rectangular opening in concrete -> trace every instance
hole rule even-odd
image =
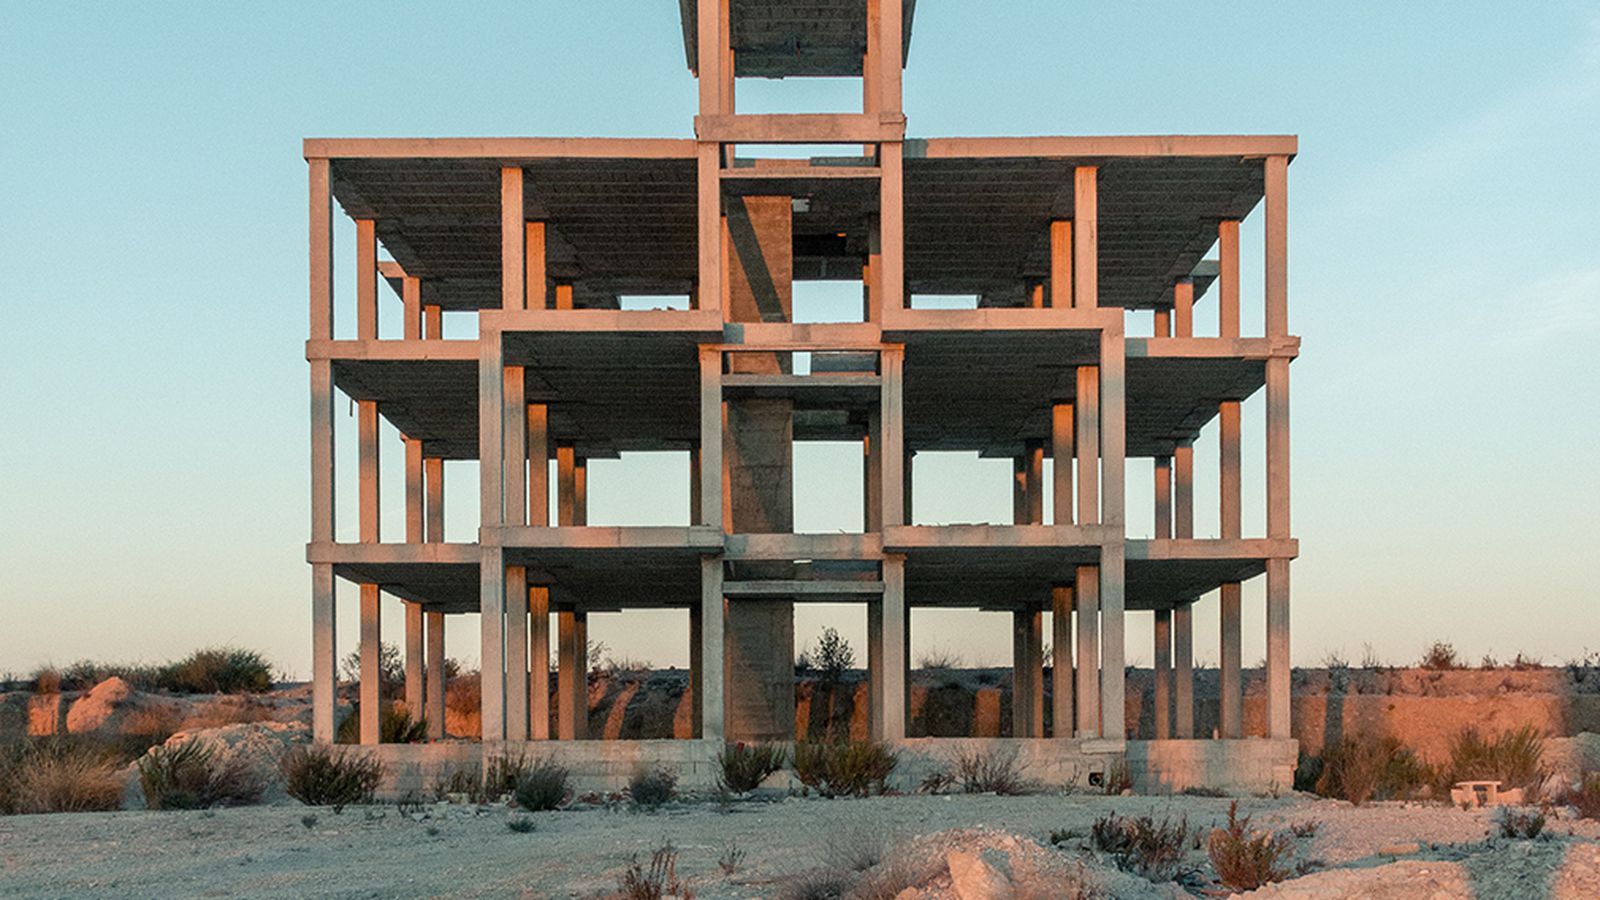
[[[476,311],[443,311],[441,319],[441,328],[444,339],[476,340],[479,336],[478,323],[478,317]]]
[[[864,288],[860,279],[845,280],[797,280],[793,282],[793,321],[797,323],[858,323],[864,321]]]
[[[619,309],[627,311],[670,310],[690,310],[690,297],[686,294],[674,294],[670,295],[618,295]]]
[[[832,163],[850,163],[859,164],[859,160],[869,156],[875,156],[875,149],[870,152],[866,144],[820,143],[816,144],[739,144],[735,146],[730,168],[741,166],[756,160],[770,159],[791,160],[809,160],[814,165],[828,165]]]
[[[797,441],[794,446],[794,520],[796,533],[860,533],[864,531],[864,506],[865,498],[863,445],[859,442],[831,441]]]
[[[630,451],[621,453],[617,459],[592,459],[588,461],[588,524],[594,526],[685,526],[689,524],[689,486],[690,462],[688,451]]]
[[[915,454],[912,508],[914,525],[977,524],[1012,524],[1013,506],[1012,488],[1013,466],[1011,459],[982,458],[974,451],[920,451]]]
[[[837,113],[859,113],[863,111],[863,81],[860,76],[804,77],[782,78],[744,77],[736,79],[734,92],[735,110],[737,114]]]
[[[914,293],[908,296],[908,308],[926,310],[977,309],[980,297],[975,294],[950,295]]]

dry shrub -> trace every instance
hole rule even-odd
[[[1588,819],[1600,819],[1600,772],[1584,771],[1576,786],[1566,791],[1561,800],[1566,805],[1574,807],[1580,817]]]
[[[656,808],[670,801],[676,794],[677,774],[669,769],[659,768],[642,769],[634,773],[629,782],[629,793],[634,803],[645,808]]]
[[[1451,740],[1449,761],[1436,775],[1436,788],[1447,795],[1449,787],[1457,782],[1479,780],[1501,782],[1503,789],[1522,788],[1531,801],[1546,776],[1542,763],[1544,746],[1542,736],[1534,726],[1529,725],[1488,738],[1473,727],[1464,728]]]
[[[1345,799],[1356,805],[1361,805],[1372,799],[1392,799],[1412,797],[1433,779],[1429,769],[1411,750],[1394,737],[1375,738],[1367,735],[1357,735],[1326,746],[1321,757],[1321,771],[1315,783],[1315,792],[1321,796]]]
[[[348,804],[370,802],[383,774],[384,768],[380,760],[322,746],[294,747],[279,761],[288,794],[306,805],[330,805],[337,814]]]
[[[271,666],[263,655],[254,651],[233,647],[201,649],[183,660],[163,666],[156,675],[157,686],[178,693],[265,693],[272,689]]]
[[[1452,644],[1442,641],[1435,641],[1425,649],[1423,655],[1418,664],[1420,668],[1431,670],[1452,670],[1464,667],[1458,657],[1457,653]]]
[[[505,754],[492,757],[483,772],[480,791],[484,800],[492,801],[504,796],[515,794],[524,778],[536,765],[529,762],[526,754],[519,752],[515,755]]]
[[[1102,786],[1105,794],[1109,796],[1118,796],[1133,789],[1132,772],[1125,761],[1119,758],[1113,761],[1104,773]]]
[[[678,900],[693,900],[694,892],[676,874],[677,849],[669,842],[654,851],[647,867],[635,856],[619,879],[619,894],[623,900],[660,900],[667,897],[672,897]]]
[[[124,783],[117,754],[107,747],[71,740],[50,739],[41,741],[22,741],[0,750],[0,813],[15,814],[117,810],[121,808]]]
[[[1522,809],[1513,807],[1502,807],[1497,819],[1501,836],[1507,838],[1529,840],[1539,837],[1546,823],[1546,817],[1543,811],[1535,808]]]
[[[823,868],[837,872],[856,873],[864,872],[880,865],[889,853],[889,835],[877,824],[848,826],[832,830],[828,833],[819,860]]]
[[[791,878],[777,895],[782,900],[840,900],[849,894],[857,879],[849,873],[825,868],[820,868],[805,872]]]
[[[473,673],[450,679],[447,684],[445,702],[447,710],[461,716],[469,716],[481,710],[481,682],[479,674]]]
[[[864,796],[883,792],[887,779],[898,762],[898,754],[885,744],[869,741],[843,742],[819,742],[799,741],[794,746],[794,767],[797,778],[807,787],[828,798],[840,796]]]
[[[1125,818],[1110,814],[1097,820],[1092,826],[1091,837],[1096,848],[1112,855],[1118,867],[1154,882],[1172,881],[1183,874],[1183,861],[1191,836],[1186,818],[1175,821],[1164,818],[1159,823],[1149,816]]]
[[[138,764],[139,780],[148,807],[152,809],[202,809],[217,806],[236,806],[258,803],[266,786],[265,782],[243,758],[234,755],[218,754],[213,746],[195,739],[175,745],[153,748]]]
[[[275,717],[273,707],[250,698],[237,699],[229,697],[207,703],[182,722],[187,730],[194,730],[223,727],[236,724],[247,724],[271,720]]]
[[[61,693],[62,688],[62,673],[53,666],[44,666],[35,670],[31,677],[35,693],[42,695],[49,695]]]
[[[954,760],[955,779],[961,784],[962,792],[971,794],[990,793],[1001,795],[1022,795],[1032,792],[1032,785],[1022,777],[1017,764],[1018,751],[1015,747],[998,749],[991,752],[962,750]]]
[[[718,779],[720,787],[735,794],[744,794],[756,789],[773,773],[783,768],[787,758],[787,752],[783,747],[772,744],[737,742],[726,746],[718,756],[719,772]]]
[[[433,796],[436,801],[446,800],[452,795],[464,795],[471,803],[482,803],[486,800],[481,770],[476,766],[457,766],[446,776],[441,774],[435,781],[433,787]]]
[[[515,784],[514,794],[519,806],[530,811],[554,810],[566,801],[570,793],[568,769],[547,759],[526,765]]]
[[[398,703],[387,703],[381,707],[379,721],[379,743],[419,743],[427,740],[427,725],[425,721],[412,719],[408,711]],[[351,712],[340,722],[336,734],[336,743],[355,744],[360,742],[360,702],[353,704]]]
[[[1237,800],[1230,804],[1227,828],[1214,828],[1207,842],[1207,853],[1222,885],[1236,891],[1251,891],[1270,883],[1285,880],[1291,873],[1285,864],[1291,851],[1291,845],[1288,837],[1267,833],[1251,834],[1249,817],[1237,818]]]

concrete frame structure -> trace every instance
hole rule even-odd
[[[1287,167],[1298,149],[1292,135],[908,139],[900,95],[915,0],[830,0],[794,8],[769,0],[680,0],[687,60],[700,85],[694,139],[307,139],[310,177],[311,541],[315,738],[331,741],[335,724],[334,578],[361,585],[362,743],[377,743],[379,591],[406,603],[406,706],[427,711],[432,737],[441,739],[443,628],[447,615],[480,612],[484,745],[586,737],[586,613],[658,605],[689,609],[696,735],[707,742],[792,736],[792,604],[851,601],[867,605],[872,735],[888,741],[908,738],[907,668],[911,606],[1012,610],[1016,640],[1014,735],[1077,752],[1123,753],[1137,726],[1124,713],[1124,619],[1145,609],[1156,617],[1157,710],[1144,761],[1194,735],[1192,605],[1203,595],[1221,595],[1222,739],[1241,738],[1240,582],[1266,578],[1268,740],[1289,739],[1288,571],[1298,547],[1289,529],[1288,368],[1299,348],[1287,325]],[[691,473],[690,519],[675,527],[593,527],[586,525],[586,461],[632,450],[686,450]],[[1015,459],[1015,518],[1004,525],[919,525],[909,509],[914,453],[959,449]],[[792,445],[797,440],[858,440],[864,448],[864,534],[793,534]],[[735,111],[736,77],[860,76],[861,113],[753,115]],[[334,391],[359,406],[359,542],[334,540]],[[1266,391],[1266,534],[1241,534],[1240,402]],[[1239,220],[1264,204],[1264,335],[1240,334]],[[379,418],[404,436],[406,541],[385,543],[378,527]],[[857,279],[864,289],[860,322],[794,324],[794,280]],[[479,461],[478,540],[443,541],[443,460]],[[1219,539],[1194,537],[1194,440],[1215,419],[1221,439]],[[356,221],[355,339],[335,339],[333,201]],[[1123,483],[1129,456],[1156,460],[1156,537],[1128,539]],[[405,322],[399,337],[378,336],[379,281],[398,293]],[[760,145],[836,145],[838,156],[761,158]],[[477,339],[444,339],[443,313],[475,313]],[[685,309],[623,309],[622,296],[686,296]],[[1195,304],[1215,294],[1217,336],[1196,335]],[[916,295],[975,296],[971,309],[919,309]],[[1127,334],[1132,310],[1154,311],[1151,336]],[[1044,611],[1052,614],[1053,653],[1043,659]],[[1047,720],[1045,663],[1057,674]],[[540,662],[559,649],[554,679]]]

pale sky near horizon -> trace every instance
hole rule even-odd
[[[0,674],[83,658],[158,661],[218,642],[258,648],[291,676],[309,673],[308,483],[304,136],[689,135],[696,98],[672,1],[593,0],[583,3],[13,4],[0,27],[0,610]],[[1290,173],[1290,321],[1304,345],[1293,372],[1294,662],[1313,665],[1330,652],[1413,661],[1430,640],[1450,640],[1468,658],[1524,652],[1554,662],[1600,649],[1596,376],[1600,318],[1600,2],[1538,3],[921,2],[904,83],[911,135],[1294,133],[1301,143]],[[934,521],[1009,520],[1008,466],[935,458],[918,468],[917,514]],[[687,472],[656,459],[594,465],[591,522],[679,518]],[[998,614],[917,612],[913,654],[946,649],[969,663],[1009,664],[1009,619]],[[685,664],[683,622],[660,615],[592,618],[590,633],[622,656]],[[800,530],[853,527],[828,511],[841,449],[809,446],[796,456]],[[855,101],[854,85],[741,82],[741,110],[799,111]],[[1262,529],[1260,397],[1245,406],[1246,531]],[[864,653],[860,608],[807,608],[796,620],[802,644],[833,623]],[[1245,328],[1260,320],[1260,212],[1244,223]],[[1198,534],[1215,533],[1215,434],[1209,428],[1199,448]],[[1149,535],[1149,462],[1129,465],[1130,534]],[[1260,581],[1246,586],[1244,662],[1264,655]],[[471,535],[472,486],[451,467],[452,538]],[[399,534],[399,452],[385,446],[385,534]],[[1198,659],[1216,660],[1215,597],[1196,606]],[[1131,613],[1128,661],[1150,664],[1150,615]],[[355,646],[354,590],[341,585],[340,653]],[[341,491],[353,489],[353,421],[341,420]],[[477,659],[476,625],[450,630],[450,655]],[[340,290],[352,269],[349,234],[341,231]],[[400,637],[399,603],[386,603],[385,637]]]

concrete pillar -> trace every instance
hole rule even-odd
[[[505,690],[506,723],[506,740],[524,741],[529,739],[530,700],[529,695],[529,593],[526,568],[522,566],[507,566],[506,571]]]
[[[905,308],[903,188],[903,144],[885,142],[880,144],[880,203],[881,279],[883,306],[886,310],[900,310]],[[900,65],[887,65],[882,67],[886,75],[892,71],[896,99],[898,95]],[[881,0],[884,6],[899,6],[898,0]],[[897,15],[894,30],[899,31]],[[891,46],[885,34],[885,46]],[[886,30],[889,25],[887,14],[885,20]]]
[[[701,563],[700,642],[701,691],[697,697],[700,711],[700,735],[707,740],[720,740],[726,736],[724,696],[726,688],[725,649],[726,602],[723,595],[723,563],[719,557],[703,557]]]
[[[1171,337],[1172,313],[1170,309],[1159,309],[1154,311],[1153,320],[1153,337]]]
[[[529,739],[534,740],[549,740],[550,733],[550,607],[548,586],[532,586],[528,592],[529,628],[530,647],[529,654]]]
[[[428,340],[437,340],[443,338],[442,329],[442,309],[439,305],[425,304],[423,308],[424,338]]]
[[[558,526],[569,527],[577,525],[576,493],[577,459],[574,447],[570,444],[558,444],[556,449],[557,469],[557,488]]]
[[[549,504],[549,469],[550,445],[548,429],[548,406],[542,403],[534,403],[526,406],[526,436],[528,515],[528,525],[538,527],[545,527],[551,524]]]
[[[505,732],[504,629],[505,596],[507,575],[502,547],[485,545],[481,549],[480,578],[480,659],[482,740],[487,743],[504,740]]]
[[[1013,610],[1013,736],[1021,738],[1043,738],[1042,647],[1042,613],[1036,609]]]
[[[501,167],[500,205],[501,213],[501,257],[502,307],[505,311],[526,309],[526,280],[525,276],[526,224],[524,212],[524,171],[520,165]]]
[[[504,510],[504,524],[511,526],[528,525],[527,511],[528,481],[527,449],[529,409],[525,400],[525,376],[523,366],[508,366],[503,368],[502,411],[503,421],[502,425],[503,447],[502,451]]]
[[[558,613],[559,648],[558,655],[558,738],[562,740],[579,740],[587,737],[587,680],[586,615],[571,607],[564,607]]]
[[[504,378],[500,331],[488,331],[479,337],[479,385],[480,527],[497,527],[503,522],[503,471],[501,460],[503,449],[503,404]],[[503,579],[497,574],[494,580],[498,585]]]
[[[1267,685],[1268,689],[1267,736],[1271,738],[1291,738],[1292,676],[1289,659],[1290,642],[1289,627],[1289,560],[1285,558],[1267,559],[1266,569]]]
[[[701,494],[702,486],[702,477],[699,446],[689,450],[689,525],[696,525],[701,524],[703,515]]]
[[[1219,221],[1218,232],[1219,266],[1218,288],[1219,336],[1225,338],[1235,338],[1240,336],[1240,286],[1239,221]]]
[[[903,502],[902,517],[906,526],[915,524],[913,508],[913,475],[915,451],[906,448],[903,452],[902,476],[903,492],[902,490]]]
[[[446,699],[447,681],[445,647],[445,613],[430,611],[425,615],[426,653],[424,716],[428,724],[427,732],[430,740],[443,740],[446,735]]]
[[[1156,610],[1154,614],[1154,681],[1153,698],[1155,739],[1162,740],[1171,737],[1171,644],[1172,610]]]
[[[547,308],[546,226],[545,222],[526,222],[524,228],[524,296],[527,309],[541,310]]]
[[[1073,303],[1072,257],[1073,251],[1073,223],[1069,220],[1055,220],[1050,223],[1051,268],[1050,273],[1050,307],[1058,309],[1072,308]]]
[[[868,533],[881,532],[883,526],[881,513],[883,498],[883,471],[880,458],[882,442],[882,424],[880,418],[868,416],[868,434],[863,441],[863,530]]]
[[[1192,439],[1176,442],[1173,458],[1174,488],[1174,535],[1176,539],[1185,540],[1193,538],[1193,508],[1194,460]]]
[[[699,516],[695,523],[720,528],[724,527],[723,512],[723,481],[724,471],[723,452],[722,353],[719,349],[702,347],[700,351],[700,410],[701,420],[699,453]]]
[[[378,407],[376,401],[358,401],[358,530],[360,543],[378,543],[380,539],[380,502],[379,475],[380,459]]]
[[[883,607],[880,598],[880,602],[868,602],[867,607],[867,660],[869,723],[869,737],[874,740],[882,740],[884,693],[884,640]]]
[[[1220,738],[1242,738],[1242,704],[1243,700],[1241,658],[1241,585],[1236,581],[1221,584],[1220,593],[1220,655],[1219,676]]]
[[[429,457],[424,460],[425,502],[425,541],[431,543],[440,543],[444,541],[444,472],[443,459],[438,457]]]
[[[702,736],[703,717],[702,696],[704,682],[703,661],[703,616],[701,606],[697,603],[688,607],[689,698],[691,705],[690,737],[698,738]]]
[[[1175,710],[1174,737],[1180,739],[1191,739],[1195,737],[1194,729],[1193,624],[1192,601],[1177,605],[1173,611],[1174,665],[1173,691]]]
[[[885,556],[882,565],[884,588],[882,603],[883,667],[883,693],[885,701],[876,711],[881,717],[879,731],[884,741],[897,741],[906,737],[909,699],[907,673],[909,654],[909,610],[905,599],[904,556],[890,554]]]
[[[1268,737],[1276,738],[1291,737],[1290,596],[1290,564],[1288,558],[1274,558],[1267,561],[1266,582],[1267,598],[1266,621],[1267,629]],[[1267,442],[1267,537],[1273,539],[1290,538],[1289,381],[1289,359],[1276,357],[1266,362]],[[1265,330],[1268,338],[1288,335],[1287,260],[1287,156],[1269,156],[1264,165],[1265,209]]]
[[[423,311],[421,299],[421,284],[419,278],[411,276],[402,276],[403,338],[407,340],[421,340],[423,333]]]
[[[696,51],[700,115],[711,115],[732,112],[731,99],[728,90],[731,74],[723,71],[731,62],[728,39],[728,5],[726,0],[697,0],[698,41]]]
[[[1057,586],[1052,589],[1052,700],[1053,738],[1072,738],[1074,731],[1074,675],[1072,655],[1072,628],[1073,588],[1069,586]]]
[[[1268,338],[1288,335],[1287,304],[1287,178],[1288,156],[1277,155],[1267,157],[1264,164],[1265,256],[1265,331]]]
[[[574,492],[573,504],[574,508],[574,526],[587,526],[587,458],[580,456],[575,459],[573,488]]]
[[[1071,525],[1074,521],[1073,465],[1074,443],[1074,405],[1070,403],[1055,402],[1052,408],[1051,454],[1054,461],[1053,470],[1053,522],[1057,525]]]
[[[377,245],[375,233],[375,221],[371,219],[356,219],[357,268],[357,339],[364,341],[376,340],[378,336],[377,293]]]
[[[721,145],[703,142],[697,145],[697,183],[698,187],[697,232],[698,265],[697,270],[697,307],[702,310],[722,310],[723,276],[722,222]],[[704,76],[705,68],[700,68],[702,76],[700,80],[702,111],[707,108],[705,96],[707,82]],[[705,65],[705,47],[701,47],[701,66]],[[699,0],[702,8],[715,0]]]
[[[1120,534],[1125,523],[1126,431],[1125,400],[1125,376],[1126,358],[1124,337],[1119,329],[1102,332],[1099,380],[1100,399],[1101,491],[1102,512],[1100,522],[1116,527]]]
[[[336,725],[337,651],[335,588],[332,564],[315,564],[312,568],[312,626],[313,738],[317,744],[330,744],[334,741]]]
[[[1120,740],[1126,737],[1125,680],[1125,546],[1120,540],[1101,547],[1100,585],[1101,655],[1101,736]]]
[[[424,660],[424,609],[420,603],[404,601],[405,625],[405,650],[404,654],[405,696],[404,701],[407,713],[414,720],[419,721],[425,717]]]
[[[1098,307],[1098,237],[1097,166],[1079,166],[1075,169],[1074,192],[1074,225],[1072,230],[1074,265],[1074,306],[1081,309],[1092,309]]]
[[[315,340],[332,340],[334,315],[333,258],[334,240],[333,235],[330,161],[325,158],[308,159],[309,216],[308,221],[309,249],[309,337]]]
[[[1184,338],[1193,337],[1193,279],[1188,277],[1177,278],[1174,284],[1174,301],[1172,325],[1174,337]]]
[[[1099,452],[1100,448],[1100,402],[1099,369],[1094,366],[1078,366],[1076,372],[1077,385],[1076,416],[1077,433],[1076,438],[1078,486],[1077,505],[1077,520],[1080,525],[1100,524],[1099,484],[1100,480]]]
[[[880,395],[879,425],[882,439],[880,455],[882,496],[880,519],[884,527],[910,524],[910,466],[904,441],[904,411],[903,404],[904,346],[893,345],[885,348],[881,353],[880,372],[882,379]]]
[[[902,108],[902,98],[901,87],[902,71],[900,50],[894,49],[902,47],[903,35],[902,0],[878,0],[879,32],[880,45],[884,48],[883,63],[876,68],[876,74],[880,81],[877,101],[880,112],[899,112]]]
[[[1074,595],[1077,617],[1076,721],[1078,738],[1091,738],[1100,736],[1099,605],[1100,578],[1097,566],[1078,566],[1076,570],[1076,583]]]
[[[1154,501],[1155,513],[1154,536],[1158,541],[1172,538],[1172,456],[1157,456],[1154,460]]]
[[[361,744],[377,744],[380,740],[380,717],[382,700],[381,681],[381,637],[379,613],[379,585],[363,583],[360,587],[359,612],[359,661],[360,677],[359,700],[360,704],[359,739]]]

